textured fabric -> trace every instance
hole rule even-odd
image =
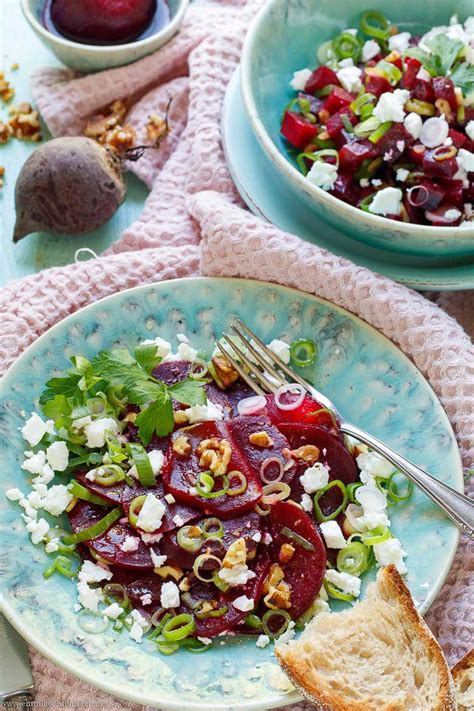
[[[246,27],[263,0],[221,0],[215,3],[197,2],[189,9],[181,32],[158,52],[130,66],[76,79],[69,70],[38,70],[33,79],[33,94],[53,136],[80,134],[87,118],[117,98],[135,98],[128,119],[137,130],[140,141],[144,138],[144,126],[150,113],[163,114],[169,95],[174,97],[170,116],[172,131],[159,151],[148,151],[140,162],[128,166],[152,188],[142,214],[102,258],[54,269],[11,283],[0,292],[0,373],[43,332],[70,313],[95,300],[138,284],[197,274],[244,276],[284,283],[321,296],[356,313],[397,343],[425,375],[442,401],[456,432],[465,465],[471,465],[473,449],[474,355],[471,342],[458,322],[473,334],[472,293],[429,295],[429,299],[259,221],[243,208],[226,167],[220,139],[220,117],[225,88],[237,64]],[[474,545],[463,540],[444,588],[426,618],[452,663],[474,645],[474,612]],[[31,650],[38,699],[53,708],[72,708],[93,698],[95,709],[119,710],[138,707],[112,698],[71,677]],[[298,704],[294,709],[310,708],[305,704]]]

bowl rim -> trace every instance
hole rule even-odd
[[[26,19],[34,30],[45,39],[63,47],[73,50],[86,50],[92,54],[97,55],[103,55],[110,51],[125,54],[132,49],[136,49],[141,50],[153,45],[158,38],[167,36],[179,27],[183,19],[189,4],[190,0],[177,0],[178,4],[177,10],[175,14],[165,26],[150,36],[138,41],[115,45],[91,45],[73,41],[59,35],[54,34],[44,27],[36,18],[31,9],[31,0],[20,0],[22,10]]]
[[[371,229],[378,227],[383,240],[384,231],[388,228],[402,232],[405,236],[436,239],[460,239],[468,245],[474,242],[474,222],[472,228],[446,227],[441,228],[397,221],[378,215],[366,212],[348,204],[311,183],[299,172],[279,149],[268,133],[260,116],[252,88],[252,57],[262,29],[269,15],[276,6],[287,0],[268,0],[252,21],[244,41],[241,58],[241,90],[245,109],[253,131],[263,149],[278,171],[284,175],[288,181],[311,197],[315,203],[321,202],[326,205],[333,211],[339,212],[346,220],[359,220]]]

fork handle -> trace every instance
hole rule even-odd
[[[430,475],[375,437],[349,422],[343,421],[341,425],[341,430],[344,434],[349,435],[367,445],[393,464],[403,474],[416,485],[443,510],[446,515],[465,533],[474,541],[474,500],[459,492]]]

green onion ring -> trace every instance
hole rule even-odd
[[[353,503],[358,504],[358,502],[355,498],[355,494],[356,490],[362,486],[362,482],[352,482],[346,486],[346,490],[348,497],[349,502]]]
[[[123,514],[122,509],[118,507],[113,509],[105,516],[91,526],[76,533],[65,537],[63,541],[65,545],[74,544],[93,539],[105,533]]]
[[[155,640],[154,641],[160,653],[167,656],[171,655],[178,651],[181,646],[177,643],[170,643],[165,641],[163,637],[162,637]]]
[[[219,569],[222,567],[222,562],[218,557],[211,554],[205,553],[198,556],[195,560],[193,566],[193,571],[196,577],[200,580],[207,583],[211,581],[212,577],[215,573],[215,569],[208,571],[211,573],[211,577],[203,577],[200,572],[200,568],[206,560],[212,560],[218,563]]]
[[[381,124],[380,120],[376,116],[371,116],[354,127],[354,133],[358,138],[362,138],[370,136],[373,132],[379,128]]]
[[[335,416],[333,412],[327,408],[323,407],[317,410],[308,413],[312,416],[316,416],[322,413],[329,415],[332,421],[334,426],[337,427],[337,421]]]
[[[287,611],[283,610],[267,610],[262,617],[262,631],[271,639],[276,639],[287,630],[291,617]],[[275,631],[271,631],[269,624],[273,618],[282,618],[283,621],[280,627]]]
[[[168,642],[177,642],[187,637],[195,631],[196,624],[192,615],[188,613],[181,613],[166,622],[162,629],[163,638]]]
[[[395,502],[405,501],[409,499],[412,495],[414,486],[412,481],[405,479],[406,484],[406,488],[405,493],[401,494],[398,493],[398,487],[394,477],[400,473],[396,471],[391,474],[391,475],[387,481],[387,493],[390,498]]]
[[[229,482],[231,483],[233,479],[239,479],[241,485],[236,487],[230,486],[227,491],[227,495],[232,496],[236,496],[245,493],[248,487],[248,483],[246,478],[244,474],[237,470],[232,470],[228,475]]]
[[[195,380],[202,380],[208,375],[209,371],[209,364],[205,361],[201,359],[197,358],[191,365],[190,370],[188,374],[188,378]]]
[[[223,592],[227,592],[230,588],[229,584],[223,580],[218,576],[218,571],[214,571],[211,581],[217,588]]]
[[[288,498],[291,492],[290,486],[284,482],[279,481],[263,486],[262,491],[262,496],[261,500],[263,504],[268,504],[270,505]]]
[[[87,501],[94,504],[102,506],[109,506],[109,502],[106,501],[102,498],[94,494],[88,489],[82,485],[76,480],[73,480],[69,486],[68,489],[71,495],[76,498]]]
[[[66,531],[62,529],[57,529],[51,528],[45,536],[45,540],[47,543],[56,538],[59,538],[58,549],[59,553],[73,553],[76,549],[76,544],[70,544],[68,545],[64,544],[64,538],[70,536],[70,531]]]
[[[293,363],[299,367],[307,367],[314,364],[317,356],[317,347],[314,341],[310,339],[296,339],[291,343],[290,350],[290,357]],[[321,151],[314,155],[320,155]]]
[[[205,652],[212,648],[212,644],[206,644],[197,639],[192,636],[181,641],[180,646],[185,648],[188,652],[197,654]]]
[[[244,619],[245,624],[249,627],[256,630],[261,630],[262,628],[262,622],[261,618],[257,615],[253,613],[247,615]]]
[[[129,443],[127,447],[137,471],[141,486],[142,485],[147,487],[154,486],[156,482],[155,478],[149,457],[143,446],[133,443]]]
[[[271,506],[265,504],[266,508],[262,508],[259,503],[255,505],[254,510],[261,516],[266,516],[270,514],[271,510]]]
[[[334,59],[334,54],[332,46],[332,40],[329,40],[320,45],[317,51],[317,57],[318,61],[321,65],[325,64],[332,59]]]
[[[283,527],[281,530],[281,534],[295,542],[306,550],[311,551],[315,551],[314,545],[309,541],[287,527]]]
[[[148,495],[140,495],[132,500],[129,507],[128,519],[130,524],[136,529],[139,516],[140,511]]]
[[[369,105],[373,105],[376,101],[376,97],[371,93],[364,93],[351,103],[350,106],[351,110],[357,115],[361,115],[361,111],[363,107]]]
[[[389,529],[383,526],[379,526],[361,535],[361,540],[368,546],[373,546],[384,542],[392,537]]]
[[[328,595],[333,598],[349,602],[354,601],[354,596],[344,593],[340,590],[334,585],[328,581],[324,580],[324,586]]]
[[[192,525],[188,525],[178,529],[176,536],[176,540],[179,547],[186,551],[193,553],[198,551],[201,549],[203,541],[203,532],[198,526]]]
[[[318,522],[324,522],[333,520],[346,508],[348,501],[348,496],[346,488],[343,482],[339,480],[333,480],[314,494],[314,506],[316,518]],[[342,502],[332,513],[327,516],[323,514],[319,505],[319,501],[325,493],[335,487],[339,488],[342,494],[343,498]]]
[[[389,30],[390,24],[389,22],[382,13],[373,10],[369,10],[363,13],[360,23],[360,30],[366,35],[384,40],[389,36]]]
[[[343,59],[352,58],[355,65],[360,58],[362,49],[361,45],[357,37],[350,33],[346,32],[343,32],[332,41],[332,47],[335,54],[338,59]]]
[[[346,573],[359,576],[368,569],[369,559],[369,548],[362,543],[353,541],[355,542],[348,543],[345,548],[341,549],[338,553],[337,558],[337,566],[340,571]]]
[[[211,537],[213,538],[222,539],[224,535],[224,529],[222,521],[216,517],[211,517],[200,522],[200,526],[204,539]],[[217,530],[210,530],[216,527],[217,527]]]
[[[374,72],[378,75],[386,79],[392,85],[390,86],[395,86],[400,80],[402,76],[402,73],[396,65],[390,62],[384,60],[380,60],[374,68]]]
[[[56,572],[66,577],[71,579],[76,577],[80,564],[80,559],[76,558],[78,563],[76,569],[71,569],[73,559],[59,554],[54,560],[43,572],[43,578],[48,579]]]
[[[381,124],[378,129],[368,136],[369,141],[375,144],[389,131],[393,124],[390,120]]]
[[[125,479],[125,474],[121,467],[114,464],[99,467],[96,471],[93,482],[105,487],[109,487],[122,481]]]
[[[86,609],[83,609],[77,614],[79,627],[85,632],[91,634],[99,634],[105,632],[109,625],[109,619],[105,616],[98,612],[94,612]]]
[[[222,606],[224,607],[205,612],[201,612],[198,608],[194,613],[197,618],[201,620],[211,618],[218,618],[224,616],[229,610],[228,606]],[[229,587],[227,585],[227,590]]]
[[[229,485],[229,480],[227,475],[222,475],[223,487],[219,490],[213,492],[213,488],[215,481],[209,473],[205,472],[200,474],[199,475],[195,487],[198,494],[202,497],[207,499],[216,498],[226,495],[228,493]]]

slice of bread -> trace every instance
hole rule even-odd
[[[416,609],[409,591],[394,566],[390,566],[379,571],[376,582],[369,585],[364,599],[354,605],[352,609],[337,613],[320,612],[307,626],[299,639],[275,646],[275,652],[279,662],[299,691],[321,711],[456,711],[453,682],[446,661],[438,644]]]
[[[474,648],[458,662],[452,670],[452,674],[455,686],[458,705],[458,711],[474,711]]]

